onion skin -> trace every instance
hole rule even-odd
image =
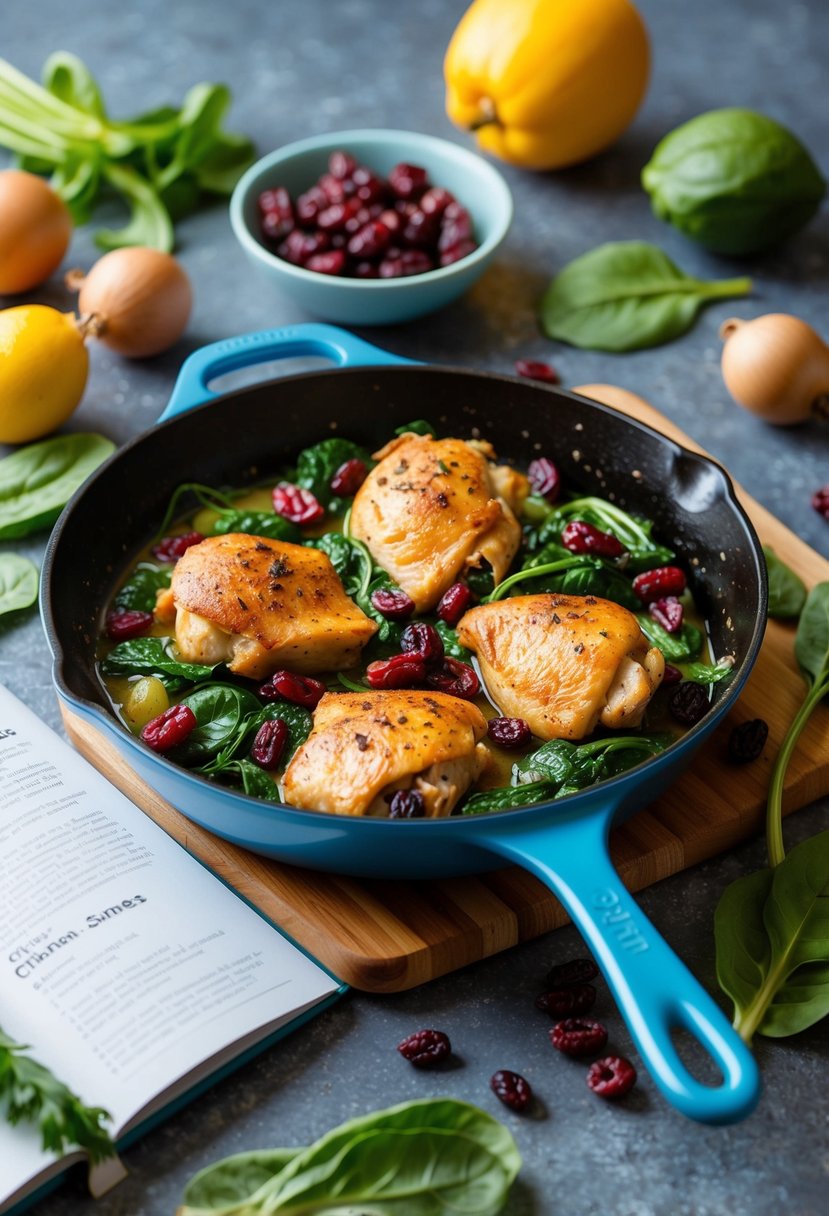
[[[121,355],[131,358],[144,358],[159,354],[173,345],[185,330],[192,308],[192,291],[187,275],[175,258],[156,249],[134,246],[114,250],[104,255],[81,281],[78,304],[81,330]]]
[[[726,387],[736,403],[772,425],[787,426],[804,423],[814,416],[829,416],[829,348],[807,323],[790,314],[767,314],[749,321],[733,318],[726,320],[719,329],[724,344],[721,360],[721,370]]]
[[[43,283],[59,266],[70,243],[73,227],[70,212],[62,200],[43,178],[21,170],[7,169],[0,172],[0,294],[16,295],[25,292]]]

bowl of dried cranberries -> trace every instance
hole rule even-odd
[[[402,322],[439,309],[463,293],[484,272],[507,234],[513,210],[509,188],[500,173],[480,156],[452,142],[416,132],[391,130],[354,130],[313,137],[283,146],[255,163],[238,182],[229,206],[233,231],[251,262],[281,291],[314,316],[335,322],[372,325]]]

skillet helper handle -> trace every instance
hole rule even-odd
[[[338,367],[384,366],[414,362],[375,347],[345,330],[325,324],[309,323],[254,332],[209,344],[193,352],[183,363],[169,401],[157,422],[162,422],[210,401],[220,395],[209,388],[210,381],[229,373],[274,360],[312,356],[328,358]]]
[[[621,881],[609,857],[608,838],[613,809],[519,830],[514,825],[501,831],[493,820],[493,835],[486,831],[489,847],[535,873],[555,892],[592,950],[627,1023],[640,1054],[665,1098],[685,1115],[706,1124],[727,1124],[748,1116],[759,1099],[761,1087],[758,1064],[718,1006],[652,926]],[[721,1085],[704,1085],[689,1072],[671,1040],[672,1029],[688,1030],[708,1052],[722,1073]]]

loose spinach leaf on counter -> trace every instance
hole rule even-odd
[[[39,573],[37,567],[28,559],[15,553],[2,553],[0,557],[0,616],[30,607],[37,600],[39,583]]]
[[[113,600],[113,608],[118,611],[130,611],[134,610],[151,612],[155,609],[157,592],[169,587],[172,574],[172,566],[159,567],[142,561],[136,568],[130,577],[117,592]]]
[[[187,1187],[177,1216],[203,1216],[223,1212],[225,1216],[255,1216],[259,1213],[323,1214],[394,1213],[407,1216],[437,1216],[441,1213],[475,1212],[475,1216],[498,1216],[522,1163],[512,1134],[490,1115],[469,1104],[446,1098],[429,1098],[408,1102],[353,1119],[328,1132],[313,1144],[288,1157],[291,1150],[276,1150],[270,1160],[263,1154],[236,1156],[202,1170]],[[264,1169],[272,1168],[272,1177],[260,1182]]]
[[[25,446],[0,460],[0,539],[18,538],[53,525],[71,496],[103,461],[116,449],[110,440],[96,434],[78,433],[58,436]]]
[[[768,575],[768,615],[775,619],[790,619],[798,617],[806,601],[807,591],[805,584],[774,552],[769,546],[764,546],[763,550],[766,560]]]
[[[338,437],[331,437],[301,451],[297,460],[295,479],[297,485],[312,492],[321,504],[334,513],[340,513],[348,504],[348,499],[337,496],[331,487],[331,481],[338,469],[349,460],[356,459],[361,461],[369,470],[374,464],[369,453],[363,448],[349,440]]]
[[[180,686],[180,682],[198,683],[211,677],[216,667],[184,662],[170,654],[171,638],[140,637],[119,643],[108,653],[101,663],[102,674],[114,676],[145,675],[156,675],[169,687],[170,678],[176,682],[174,686]]]
[[[651,643],[661,651],[666,661],[672,664],[684,663],[696,659],[702,649],[703,639],[703,631],[685,621],[677,632],[669,633],[647,613],[636,613],[637,619],[642,631]]]
[[[605,243],[568,263],[551,282],[540,304],[540,321],[546,336],[583,348],[619,352],[636,350],[668,342],[689,330],[701,307],[711,300],[748,295],[752,286],[750,278],[712,281],[697,280],[682,272],[659,247],[639,241]]]
[[[714,916],[718,980],[735,1005],[734,1026],[749,1044],[755,1032],[779,1038],[807,1028],[829,1013],[829,832],[823,832],[785,853],[782,831],[782,805],[785,774],[801,733],[814,712],[825,712],[822,704],[829,695],[829,583],[818,584],[810,591],[801,614],[795,641],[795,656],[809,688],[780,746],[770,779],[766,817],[766,843],[770,867],[737,880],[725,890]]]

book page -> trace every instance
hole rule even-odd
[[[339,984],[211,874],[0,685],[0,1025],[89,1104],[105,1107],[112,1114],[114,1134],[118,1135],[153,1098],[232,1043],[241,1048],[338,990]],[[0,1152],[0,1203],[7,1191],[8,1154]]]

